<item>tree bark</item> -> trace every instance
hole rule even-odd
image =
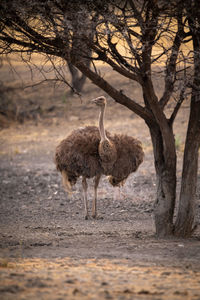
[[[166,158],[164,149],[163,138],[159,127],[155,127],[149,126],[153,146],[155,163],[155,167],[157,179],[157,191],[155,204],[154,209],[154,214],[156,231],[156,235],[160,238],[169,236],[173,234],[173,220],[174,210],[176,195],[176,156],[175,154],[170,157]]]

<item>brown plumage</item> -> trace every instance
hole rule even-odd
[[[117,151],[115,145],[112,140],[112,137],[108,137],[110,138],[103,141],[99,141],[98,152],[99,155],[101,160],[101,165],[103,169],[105,175],[109,175],[117,159]]]
[[[114,186],[119,186],[121,182],[123,184],[129,175],[137,170],[139,166],[143,161],[144,155],[141,144],[141,142],[130,136],[125,135],[121,134],[115,134],[111,139],[115,145],[117,153],[117,158],[109,175],[109,182]]]
[[[92,215],[95,219],[96,215],[97,189],[100,178],[102,174],[109,175],[109,182],[114,186],[119,186],[124,183],[124,182],[131,173],[136,171],[139,166],[143,161],[144,155],[141,144],[139,141],[130,136],[119,134],[112,135],[107,131],[105,131],[103,122],[106,103],[106,99],[103,97],[99,97],[93,100],[94,103],[101,108],[99,120],[99,128],[94,126],[88,126],[75,130],[56,147],[55,161],[57,169],[61,172],[63,178],[63,182],[69,192],[72,186],[76,183],[78,177],[82,176],[82,182],[84,194],[85,214],[85,218],[88,219],[87,188],[87,178],[94,178],[94,184],[95,195],[92,208]]]
[[[68,181],[73,185],[75,184],[78,177],[83,176],[87,178],[91,178],[97,175],[99,175],[103,172],[100,161],[98,153],[98,147],[100,139],[99,131],[97,127],[93,126],[85,126],[87,127],[77,129],[72,132],[69,136],[60,143],[56,149],[56,154],[55,159],[57,168],[60,172],[65,171],[68,177]]]

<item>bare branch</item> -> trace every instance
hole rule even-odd
[[[182,104],[185,99],[185,88],[187,87],[183,87],[181,90],[180,94],[179,99],[174,109],[168,122],[169,122],[169,125],[172,126],[178,112]]]
[[[133,111],[146,121],[150,123],[154,122],[153,114],[144,107],[143,107],[125,95],[120,91],[116,89],[112,86],[99,75],[94,72],[84,65],[85,64],[73,62],[79,70],[87,76],[91,81],[102,89],[109,95],[117,102],[127,107]]]
[[[110,65],[113,69],[114,70],[118,72],[120,74],[130,79],[138,82],[141,83],[141,79],[139,73],[140,72],[137,72],[136,68],[132,68],[129,70],[133,70],[135,72],[133,73],[126,69],[122,67],[117,64],[111,59],[106,55],[106,52],[100,51],[97,47],[93,46],[92,48],[98,55],[98,60],[100,60],[105,62]]]
[[[178,26],[176,34],[171,49],[171,54],[168,60],[166,67],[165,86],[165,87],[163,95],[160,100],[160,105],[163,109],[171,97],[174,87],[175,80],[177,61],[179,51],[182,41],[184,38],[184,32],[182,18],[182,14],[179,14],[178,19],[177,17]]]

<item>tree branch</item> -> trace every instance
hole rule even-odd
[[[185,98],[185,88],[183,88],[180,93],[180,96],[178,101],[168,122],[170,126],[172,126],[178,112]]]
[[[137,114],[146,121],[150,123],[154,123],[154,118],[150,111],[149,111],[144,107],[143,107],[113,87],[106,81],[100,76],[96,73],[94,72],[82,63],[80,62],[73,61],[73,64],[84,74],[96,85],[98,86],[102,89],[109,95],[117,102],[125,106],[136,113]]]
[[[132,73],[124,68],[118,65],[111,59],[107,56],[105,52],[102,52],[100,51],[93,47],[93,49],[95,49],[95,52],[99,55],[99,59],[109,64],[112,68],[120,74],[130,79],[139,82],[137,83],[141,83],[141,79],[138,72],[138,74],[136,74]],[[135,72],[135,67],[134,70]]]
[[[177,61],[178,56],[180,47],[183,39],[184,39],[184,33],[182,19],[182,13],[178,16],[177,20],[178,24],[178,28],[171,49],[171,54],[166,67],[165,86],[164,92],[159,102],[161,107],[164,108],[165,106],[168,102],[169,101],[173,91],[174,87],[175,78]]]

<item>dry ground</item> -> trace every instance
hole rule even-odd
[[[131,175],[121,191],[121,195],[108,184],[106,177],[101,178],[98,195],[98,210],[101,220],[84,220],[82,194],[80,182],[78,182],[76,192],[69,198],[63,189],[60,176],[55,169],[53,158],[56,145],[73,129],[88,124],[97,124],[98,110],[89,102],[90,98],[103,94],[87,81],[81,104],[79,97],[71,97],[62,85],[55,90],[49,84],[19,92],[13,96],[19,114],[33,106],[41,106],[32,119],[22,124],[14,122],[11,126],[0,131],[0,177],[0,299],[196,299],[200,299],[200,232],[198,228],[193,237],[186,240],[175,239],[167,240],[157,240],[154,234],[153,209],[155,194],[155,176],[151,144],[148,131],[143,121],[130,111],[116,104],[109,97],[106,118],[106,128],[113,132],[122,132],[136,137],[142,141],[145,153],[145,160],[137,172]],[[175,127],[178,155],[178,180],[180,177],[185,129],[187,123],[188,109],[186,104],[179,114]],[[132,87],[130,82],[121,82],[117,77],[110,80],[140,100],[141,94],[137,86]],[[199,198],[200,191],[198,187],[197,222],[200,223],[200,205]],[[5,83],[12,76],[5,67],[3,73]],[[93,196],[92,183],[90,180],[89,199]],[[156,86],[158,93],[160,88],[158,79]]]

